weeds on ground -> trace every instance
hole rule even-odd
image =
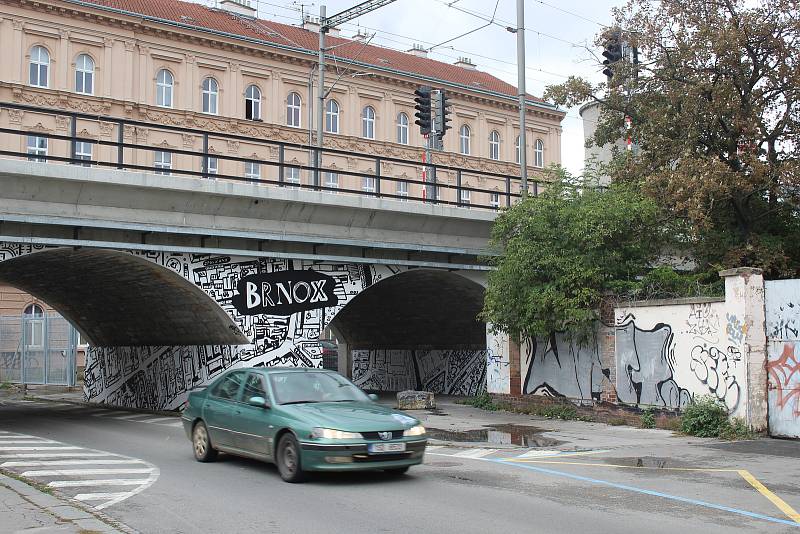
[[[483,394],[460,401],[458,402],[471,406],[489,411],[494,411],[498,410],[498,406],[494,402],[490,394],[485,392]]]
[[[642,428],[649,429],[655,428],[656,425],[654,409],[650,408],[645,408],[642,413],[640,417],[640,424]]]
[[[681,430],[686,434],[702,437],[713,437],[730,440],[750,439],[755,435],[747,426],[743,419],[737,418],[729,419],[728,409],[714,397],[709,395],[693,399],[686,408],[682,417]]]
[[[12,386],[10,382],[5,381],[1,383],[0,384],[0,390],[4,390],[11,389]]]
[[[489,411],[496,411],[500,410],[529,415],[534,415],[550,419],[592,421],[592,418],[579,415],[577,409],[571,404],[535,405],[524,407],[516,407],[506,402],[495,402],[487,392],[481,395],[457,401],[457,403],[471,406]]]
[[[626,425],[626,420],[622,418],[610,418],[607,422],[608,425],[613,426],[621,426]]]

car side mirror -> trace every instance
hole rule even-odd
[[[249,398],[248,403],[250,405],[266,409],[270,407],[267,401],[264,397],[256,396]]]
[[[379,400],[379,396],[373,393],[374,394],[369,394],[368,397],[371,401],[376,402]]]

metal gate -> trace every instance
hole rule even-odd
[[[800,437],[800,280],[765,281],[765,298],[768,358],[767,364],[768,378],[768,397],[769,431],[772,436],[785,437]]]
[[[5,382],[23,384],[75,386],[76,378],[76,362],[77,332],[66,319],[56,314],[44,314],[33,316],[0,316],[0,383]]]

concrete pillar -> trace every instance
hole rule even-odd
[[[487,325],[487,339],[486,343],[487,351],[487,393],[512,394],[510,379],[510,343],[509,336],[504,333],[492,333],[490,329],[490,325]]]
[[[729,325],[737,320],[743,325],[742,330],[744,334],[741,347],[746,371],[745,376],[744,417],[749,426],[756,431],[766,430],[768,422],[767,386],[768,380],[766,368],[767,358],[765,315],[765,298],[763,277],[760,269],[743,267],[721,271],[719,275],[725,280],[726,312]]]
[[[607,379],[602,384],[601,397],[601,401],[616,403],[618,400],[616,386],[616,376],[617,366],[616,362],[615,311],[613,306],[613,302],[610,298],[606,298],[601,302],[600,309],[600,323],[598,326],[598,339],[599,357],[602,369],[608,371]]]

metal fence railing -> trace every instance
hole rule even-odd
[[[13,158],[114,169],[147,171],[162,175],[178,175],[259,185],[430,203],[466,208],[498,209],[512,204],[521,197],[519,176],[486,170],[478,160],[472,163],[473,168],[464,168],[433,162],[423,162],[332,148],[321,148],[253,135],[248,136],[103,115],[80,113],[0,101],[0,108],[30,116],[36,128],[0,121],[0,155]],[[532,192],[535,196],[544,184],[529,178]]]
[[[0,316],[0,382],[23,384],[74,386],[76,381],[76,362],[78,333],[66,319],[56,314],[46,314],[33,316]]]

